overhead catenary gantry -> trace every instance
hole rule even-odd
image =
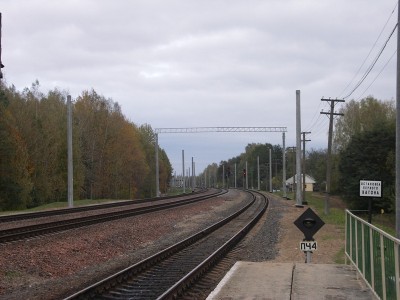
[[[156,134],[163,133],[193,133],[216,132],[287,132],[287,127],[190,127],[188,128],[156,128],[155,131]]]
[[[159,183],[159,173],[158,144],[158,134],[185,133],[193,133],[216,132],[253,132],[282,132],[283,170],[283,187],[284,197],[286,197],[286,184],[285,186],[286,178],[286,170],[285,159],[286,161],[285,152],[285,134],[287,131],[287,127],[188,127],[184,128],[157,128],[154,130],[155,134],[155,150],[156,172],[156,194],[158,198],[160,196]]]

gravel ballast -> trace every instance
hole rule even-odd
[[[145,258],[189,236],[229,215],[250,201],[250,197],[241,190],[230,190],[228,193],[213,199],[160,212],[137,216],[63,232],[29,240],[0,245],[0,263],[1,267],[0,282],[0,299],[61,299],[87,286]],[[247,236],[243,239],[235,253],[235,259],[251,261],[263,261],[276,259],[279,254],[276,244],[280,238],[280,221],[289,207],[289,203],[270,196],[270,203],[267,211]]]

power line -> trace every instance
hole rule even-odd
[[[364,74],[353,89],[352,90],[347,96],[343,97],[345,99],[351,96],[354,92],[363,82],[372,70],[379,58],[384,50],[386,46],[393,34],[398,24],[396,24],[393,29],[391,33],[385,42],[378,54],[375,58],[370,66],[366,71]]]
[[[305,128],[310,128],[314,127],[315,123],[317,123],[321,116],[319,113],[321,109],[321,105],[324,103],[320,101],[320,102],[313,116],[309,122],[309,126],[305,126]],[[326,104],[325,102],[324,104]],[[315,118],[315,122],[314,120]],[[309,129],[308,131],[310,131]]]
[[[328,123],[326,119],[321,119],[321,120],[318,125],[319,126],[316,126],[317,129],[313,131],[313,137],[319,136],[322,133],[327,133],[328,131]]]
[[[319,121],[320,123],[321,117],[320,110],[322,103],[326,105],[328,104],[325,102],[320,102],[320,105],[318,107],[316,112],[311,120],[309,124],[311,124],[305,128],[308,128],[307,132],[308,131],[312,131],[313,127],[318,127],[317,125]],[[315,121],[312,120],[314,120],[316,116],[318,116]]]
[[[397,52],[397,48],[385,64],[377,75],[364,91],[360,95],[358,98],[359,101],[365,93],[373,84],[383,71],[392,59]]]
[[[398,2],[397,0],[395,6],[393,9],[386,22],[383,27],[374,43],[371,48],[369,52],[365,58],[355,74],[351,80],[341,92],[339,96],[340,99],[341,97],[348,87],[352,84],[354,80],[358,75],[360,71],[369,57],[376,45],[381,36],[387,25],[394,13],[398,4]]]

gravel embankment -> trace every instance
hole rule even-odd
[[[228,193],[215,199],[147,215],[132,217],[28,240],[0,245],[0,299],[14,300],[18,299],[61,299],[91,283],[95,282],[139,261],[219,220],[229,215],[247,202],[243,193],[237,190],[232,190]],[[270,202],[268,210],[251,231],[228,256],[230,266],[237,260],[281,262],[304,262],[304,254],[297,248],[303,234],[292,224],[304,210],[295,207],[293,202],[269,194]],[[318,250],[313,256],[313,263],[333,263],[343,247],[344,231],[342,227],[326,224],[315,236],[320,241]],[[227,270],[224,266],[221,278]]]
[[[229,215],[249,201],[243,192],[231,189],[230,192],[215,199],[151,214],[132,217],[28,240],[0,245],[0,299],[61,299],[82,288],[139,261]],[[294,207],[292,201],[283,200],[270,194],[270,201],[268,210],[250,232],[239,244],[232,253],[233,260],[285,262],[303,262],[303,255],[297,248],[301,234],[292,223],[303,211]],[[332,263],[332,258],[337,251],[336,242],[332,241],[325,246],[326,250],[316,253],[315,260],[325,263]],[[338,232],[337,227],[326,232],[331,234]],[[330,229],[327,225],[323,229]]]
[[[50,235],[25,241],[16,242],[0,245],[0,264],[1,268],[0,279],[0,299],[59,299],[66,296],[90,283],[97,281],[129,265],[133,264],[165,247],[173,244],[179,240],[190,235],[224,217],[229,215],[243,205],[244,195],[232,189],[229,193],[215,199],[147,215],[138,216],[91,226]],[[267,240],[273,241],[277,239],[266,235]],[[263,236],[263,226],[260,226],[259,232]]]

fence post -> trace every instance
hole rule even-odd
[[[355,218],[354,222],[355,228],[355,245],[356,251],[355,249],[356,257],[356,263],[358,270],[359,268],[358,251],[358,242],[359,238],[358,231],[358,222]]]
[[[349,221],[350,225],[349,227],[350,237],[349,241],[350,245],[350,256],[352,261],[354,261],[354,257],[353,259],[352,254],[353,253],[352,250],[353,244],[352,239],[353,241],[353,232],[352,228],[353,224],[352,218],[350,218]]]
[[[395,271],[396,295],[396,299],[399,300],[400,300],[400,288],[399,286],[400,282],[399,261],[399,244],[395,243],[394,244],[394,250],[395,258],[395,262],[397,262],[395,265]]]
[[[385,259],[384,254],[385,256],[384,250],[384,246],[383,237],[384,236],[380,235],[380,245],[381,263],[381,268],[382,290],[383,300],[386,300],[386,282],[385,265]]]
[[[366,275],[365,268],[365,243],[364,236],[365,232],[364,228],[364,224],[361,224],[362,228],[362,259],[363,273],[364,279],[365,277],[365,273]]]
[[[349,217],[347,209],[345,212],[345,253],[347,253],[348,241],[349,238],[348,233],[348,219]],[[345,255],[345,263],[347,266],[347,255]]]
[[[374,291],[375,289],[375,282],[374,259],[373,260],[374,256],[373,239],[372,227],[369,227],[370,241],[370,251],[371,255],[370,255],[371,273],[371,285],[373,289]]]

